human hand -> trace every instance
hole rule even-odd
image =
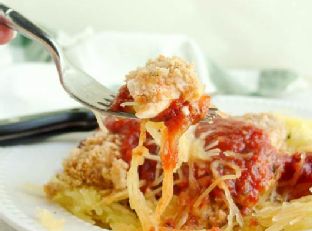
[[[12,30],[0,22],[0,45],[4,44],[8,42],[13,38],[13,34],[14,34]]]

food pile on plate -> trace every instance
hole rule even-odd
[[[204,87],[197,78],[194,66],[179,58],[159,56],[145,65],[129,73],[110,110],[135,113],[138,119],[126,119],[97,115],[100,127],[93,135],[80,142],[63,164],[63,171],[58,173],[45,187],[46,196],[80,218],[99,226],[119,231],[130,230],[150,231],[155,230],[299,230],[312,228],[312,198],[310,190],[312,186],[312,122],[299,119],[270,114],[249,114],[238,117],[227,115],[218,116],[213,122],[205,121],[211,107],[210,97],[203,92]]]

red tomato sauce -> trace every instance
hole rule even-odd
[[[126,112],[130,113],[134,113],[133,108],[128,106],[121,106],[122,103],[128,102],[132,102],[134,101],[132,96],[131,96],[129,91],[126,85],[125,85],[120,88],[117,96],[114,101],[110,107],[110,110],[115,111]]]
[[[283,195],[289,200],[299,198],[303,196],[310,195],[311,193],[309,189],[312,187],[312,153],[296,153],[291,156],[284,156],[284,169],[280,178],[278,182],[278,192]]]
[[[131,119],[120,119],[109,117],[105,120],[105,125],[107,129],[111,132],[115,134],[119,134],[121,137],[121,146],[120,144],[121,157],[124,161],[130,164],[132,156],[132,149],[138,145],[140,132],[140,124],[139,120]],[[139,167],[139,175],[141,179],[146,181],[146,185],[144,190],[154,181],[155,177],[156,166],[157,162],[156,161],[145,159],[144,164]],[[147,138],[147,142],[143,145],[149,149],[150,153],[153,154],[157,153],[158,148],[154,142],[150,142],[151,138],[148,134]]]
[[[122,155],[122,159],[128,163],[130,163],[132,155],[132,149],[134,148],[138,145],[140,130],[140,123],[138,120],[130,119],[121,119],[110,117],[108,117],[105,121],[105,125],[108,130],[113,133],[121,135],[121,139],[122,139],[120,150]]]
[[[213,124],[201,123],[196,127],[196,135],[198,136],[210,130],[210,134],[205,137],[205,145],[209,145],[212,142],[217,139],[218,143],[215,148],[221,149],[221,155],[212,158],[212,160],[224,160],[235,163],[242,169],[242,173],[241,177],[235,180],[228,180],[227,183],[231,193],[237,205],[243,210],[253,205],[258,201],[259,197],[269,184],[274,175],[274,169],[277,162],[277,151],[271,146],[269,138],[262,130],[239,121],[228,119],[217,119]],[[137,146],[139,137],[139,121],[131,119],[116,119],[111,118],[106,120],[105,125],[112,133],[117,133],[122,136],[121,151],[123,160],[130,163],[132,149]],[[204,168],[195,166],[195,176],[202,190],[208,187],[212,182],[211,162],[206,162]],[[155,178],[156,161],[150,160],[146,160],[140,168],[140,178],[152,183]],[[183,191],[188,187],[188,166],[184,165],[182,170],[186,180],[175,186],[175,193],[178,194]],[[152,153],[156,153],[158,148],[154,143],[148,142],[151,138],[148,134],[148,138],[145,145]],[[233,174],[233,170],[226,166],[221,166],[219,170],[221,175]],[[241,158],[230,157],[225,155],[224,151],[231,151],[237,153],[244,153]],[[178,118],[174,124],[170,119],[164,122],[169,126],[177,126]],[[223,190],[217,189],[212,192],[212,195],[218,196]],[[183,116],[178,110],[178,113],[174,112],[175,117]],[[177,161],[174,159],[165,159],[165,161]],[[162,118],[167,118],[165,113]],[[181,102],[175,102],[176,105]]]
[[[225,181],[235,202],[243,214],[248,213],[249,209],[257,203],[260,197],[270,185],[270,182],[278,175],[277,171],[282,171],[278,184],[278,192],[283,195],[287,195],[286,199],[294,199],[311,194],[309,190],[312,185],[312,153],[306,153],[304,161],[301,154],[297,153],[292,156],[282,155],[271,145],[269,135],[262,130],[244,122],[233,119],[216,119],[213,124],[203,122],[197,125],[196,132],[197,137],[204,134],[204,142],[206,147],[217,140],[218,142],[213,149],[220,149],[220,154],[211,158],[211,161],[203,161],[202,166],[194,165],[194,175],[199,186],[196,193],[187,199],[188,203],[192,203],[192,199],[200,194],[211,184],[213,180],[211,168],[211,163],[216,160],[222,160],[228,163],[233,163],[241,169],[241,175],[238,179]],[[209,109],[209,97],[205,96],[199,100],[192,104],[181,99],[173,100],[170,106],[153,119],[155,121],[163,121],[168,129],[167,137],[164,149],[168,151],[161,156],[164,169],[170,169],[174,168],[178,160],[178,154],[177,150],[179,138],[191,124],[195,124],[205,117]],[[138,120],[128,119],[115,119],[109,118],[105,123],[107,128],[113,133],[116,133],[122,136],[121,149],[122,159],[129,163],[131,162],[132,149],[136,147],[138,143],[140,126]],[[149,186],[155,179],[156,161],[150,160],[145,160],[144,164],[139,168],[140,179],[145,180]],[[132,112],[134,110],[130,107],[121,107],[120,103],[133,101],[128,90],[125,86],[120,89],[118,97],[112,106],[112,110]],[[174,191],[176,195],[183,195],[186,199],[185,192],[189,187],[189,168],[188,164],[183,164],[182,169],[184,179],[174,186]],[[147,134],[147,140],[144,145],[149,149],[152,154],[157,153],[159,148],[153,142],[149,142],[152,138]],[[218,174],[223,175],[235,174],[231,167],[221,164],[218,168]],[[222,190],[217,187],[208,196],[217,198],[224,194]],[[235,156],[228,156],[226,152],[235,152]]]
[[[202,119],[208,114],[209,106],[210,96],[202,96],[198,101],[191,103],[181,98],[171,102],[170,106],[154,118],[154,121],[164,121],[168,129],[167,135],[163,150],[167,151],[161,155],[164,170],[165,169],[173,169],[177,163],[178,155],[178,142],[179,138],[186,130],[189,126],[196,123]],[[120,88],[118,95],[115,100],[111,106],[111,110],[113,111],[134,112],[133,108],[127,106],[122,108],[121,104],[125,102],[133,102],[133,98],[132,98],[126,85],[125,85]],[[131,157],[131,151],[126,151],[126,157],[125,157],[128,162]],[[131,139],[130,142],[125,142],[124,146],[134,147],[129,143],[133,143]],[[129,133],[125,134],[125,135],[132,139],[138,139],[137,134],[135,137],[129,136]],[[188,112],[187,115],[181,108],[185,108]],[[136,144],[139,142],[135,142]]]
[[[204,139],[206,146],[216,141],[219,143],[212,149],[220,149],[220,155],[212,157],[212,162],[215,160],[223,160],[230,163],[233,163],[241,169],[241,175],[238,179],[226,181],[228,187],[235,202],[243,212],[250,207],[257,203],[261,195],[268,187],[274,176],[275,165],[278,163],[277,158],[277,151],[272,146],[268,135],[261,130],[249,124],[233,119],[216,119],[213,124],[203,123],[199,124],[196,130],[196,135],[199,136],[207,132]],[[230,167],[222,164],[218,169],[219,175],[225,175],[234,174],[234,170]],[[205,174],[202,170],[201,176],[212,176],[211,168],[208,163]],[[226,154],[228,151],[236,153],[234,157]],[[203,186],[207,188],[206,183]]]
[[[212,161],[217,160],[223,160],[234,163],[239,166],[242,172],[241,177],[234,180],[226,180],[226,183],[236,204],[240,209],[243,214],[248,213],[249,209],[257,203],[260,197],[268,187],[271,181],[277,174],[277,169],[282,169],[282,173],[278,183],[278,192],[283,195],[287,195],[287,199],[294,199],[311,194],[308,188],[312,187],[312,153],[306,153],[305,157],[299,153],[295,154],[291,156],[279,154],[277,150],[273,148],[270,143],[269,136],[262,130],[243,122],[231,119],[217,119],[213,124],[201,123],[196,127],[196,136],[209,132],[204,137],[205,147],[218,139],[218,143],[214,148],[220,149],[221,154],[212,158]],[[110,132],[120,134],[122,139],[121,146],[122,159],[130,163],[132,149],[137,146],[138,142],[140,125],[138,120],[109,118],[104,122]],[[181,168],[184,179],[174,186],[174,191],[175,195],[183,195],[184,204],[192,204],[195,198],[199,196],[213,181],[211,169],[211,161],[204,161],[200,166],[194,165],[194,175],[199,186],[199,190],[187,198],[185,193],[189,188],[189,167],[186,162]],[[140,179],[144,180],[148,183],[142,190],[144,192],[155,179],[156,161],[146,159],[143,165],[140,166],[139,171]],[[212,203],[212,198],[220,198],[224,195],[223,191],[217,187],[210,194],[205,203]],[[157,153],[159,148],[151,141],[151,137],[147,134],[147,140],[145,144],[152,154]],[[221,166],[218,170],[220,175],[226,175],[235,173],[232,169],[227,166]],[[237,153],[242,153],[234,157],[226,155],[225,151],[231,151]],[[165,120],[167,125],[177,125],[170,120]],[[177,118],[180,113],[173,113]],[[223,203],[217,200],[213,203]],[[177,179],[177,173],[174,178]]]
[[[167,152],[162,155],[162,163],[164,169],[173,169],[178,161],[178,142],[181,135],[193,124],[195,124],[201,120],[204,119],[208,112],[210,103],[210,97],[206,96],[202,96],[198,101],[190,103],[181,98],[176,100],[173,100],[169,107],[162,112],[153,119],[155,121],[163,121],[167,128],[168,132],[166,142],[164,145]]]

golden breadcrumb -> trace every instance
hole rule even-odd
[[[63,190],[62,185],[71,185],[72,187],[87,186],[92,186],[98,188],[104,189],[121,190],[126,188],[126,174],[129,167],[127,163],[121,159],[121,156],[119,148],[120,144],[120,139],[118,135],[111,134],[107,132],[98,131],[94,136],[88,138],[80,143],[79,147],[75,148],[72,152],[69,158],[64,161],[63,165],[64,171],[57,174],[56,178],[46,185],[45,188],[46,193],[51,196],[55,195],[59,191]]]
[[[127,183],[126,181],[127,171],[129,167],[127,163],[121,159],[115,159],[117,158],[113,159],[112,166],[110,171],[111,177],[112,182],[114,186],[114,189],[120,190],[126,188]]]
[[[162,55],[153,60],[149,60],[144,67],[141,67],[129,73],[126,78],[126,84],[131,96],[133,97],[136,106],[135,109],[139,118],[141,113],[145,118],[151,117],[150,112],[154,116],[169,106],[171,100],[180,98],[181,97],[187,101],[197,100],[202,94],[203,90],[203,86],[198,79],[193,66],[185,61],[177,57],[166,57]],[[149,110],[148,115],[143,114],[146,110]]]

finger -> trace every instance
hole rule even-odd
[[[0,44],[4,44],[10,41],[13,37],[13,31],[9,28],[6,26],[2,24],[0,24]]]

